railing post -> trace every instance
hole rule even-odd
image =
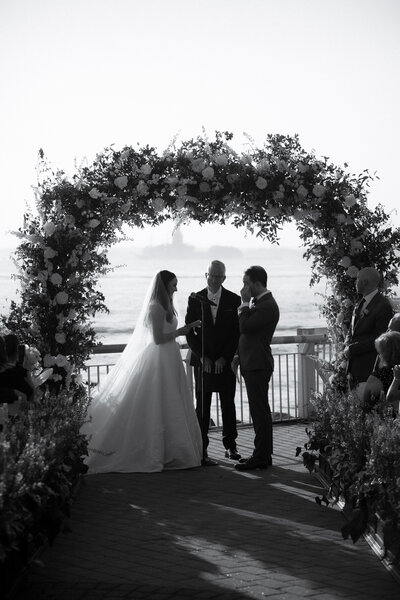
[[[311,393],[316,390],[316,366],[315,361],[309,357],[316,354],[316,349],[314,341],[299,343],[298,348],[299,365],[298,372],[298,417],[307,419],[311,416],[312,410],[312,406],[310,402]],[[326,334],[326,328],[297,328],[297,336],[303,336],[319,334]]]

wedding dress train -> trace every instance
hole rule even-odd
[[[175,340],[157,345],[153,341],[146,346],[133,362],[123,357],[114,369],[118,368],[118,373],[107,386],[107,379],[111,378],[113,371],[107,376],[104,387],[95,395],[89,408],[91,423],[87,425],[85,433],[92,434],[89,444],[89,456],[87,460],[89,473],[122,472],[158,472],[163,470],[186,469],[201,465],[202,449],[202,439],[178,344]],[[177,322],[175,316],[170,324],[166,319],[163,327],[165,333],[176,330]]]

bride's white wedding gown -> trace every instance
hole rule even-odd
[[[157,345],[153,342],[147,345],[134,364],[123,364],[122,372],[118,377],[118,384],[105,394],[101,392],[93,399],[88,411],[91,421],[84,432],[93,436],[89,440],[89,456],[87,460],[89,473],[122,472],[158,472],[165,470],[185,469],[200,466],[202,454],[202,438],[178,344],[175,340]],[[174,331],[178,325],[175,316],[171,323],[165,320],[164,333]],[[115,390],[118,395],[117,400],[110,398]]]

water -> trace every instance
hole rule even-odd
[[[206,286],[205,274],[210,259],[216,258],[225,262],[227,269],[227,278],[223,286],[238,293],[242,286],[243,271],[252,264],[261,264],[268,271],[268,288],[272,291],[279,306],[281,315],[275,335],[295,335],[297,327],[322,327],[327,324],[320,316],[317,304],[322,300],[317,294],[325,292],[324,284],[309,288],[310,267],[302,257],[302,250],[276,247],[263,249],[247,250],[242,253],[226,247],[215,247],[212,256],[205,250],[195,250],[185,246],[178,248],[167,245],[157,252],[153,247],[146,250],[119,245],[111,249],[109,255],[114,270],[100,280],[99,286],[105,297],[110,314],[101,313],[96,316],[94,324],[100,340],[103,344],[117,344],[126,343],[134,327],[145,293],[154,273],[162,269],[169,269],[178,276],[178,292],[175,296],[175,302],[180,314],[180,321],[184,318],[189,294]],[[15,269],[10,258],[10,251],[2,250],[0,256],[0,311],[5,314],[10,300],[17,297],[18,282],[10,278]]]

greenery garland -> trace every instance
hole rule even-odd
[[[36,345],[44,359],[44,367],[54,367],[53,382],[70,385],[72,374],[84,364],[97,340],[91,321],[97,311],[107,311],[103,296],[96,288],[97,281],[110,267],[106,250],[122,237],[122,229],[125,224],[132,226],[157,225],[171,218],[181,223],[192,221],[225,224],[228,220],[238,227],[243,226],[263,239],[278,243],[280,227],[294,219],[305,249],[305,256],[311,263],[311,285],[326,277],[330,286],[321,308],[335,342],[343,343],[341,325],[355,299],[355,278],[359,269],[367,265],[374,265],[384,276],[383,286],[387,292],[398,283],[398,278],[400,230],[390,228],[389,216],[380,205],[372,211],[367,206],[368,186],[373,177],[366,171],[356,176],[322,158],[318,158],[301,147],[297,136],[269,135],[262,148],[250,147],[246,152],[238,153],[229,145],[233,134],[216,132],[213,140],[202,137],[177,144],[176,140],[160,155],[152,147],[115,149],[107,148],[98,155],[92,165],[80,167],[70,179],[62,171],[52,172],[40,151],[40,180],[35,190],[37,213],[28,212],[17,235],[22,239],[15,256],[20,269],[21,301],[13,304],[6,325],[29,344]]]

